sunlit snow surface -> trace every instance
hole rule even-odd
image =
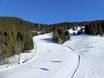
[[[80,35],[82,36],[73,36],[71,40],[66,42],[65,41],[65,46],[68,46],[75,49],[76,51],[77,49],[77,51],[80,56],[80,64],[78,69],[75,75],[74,74],[74,78],[104,78],[104,37],[96,36]]]
[[[78,58],[78,54],[77,53],[73,53],[73,51],[72,50],[62,46],[63,45],[59,45],[54,43],[50,40],[51,36],[51,34],[44,34],[46,35],[41,35],[34,38],[34,39],[36,42],[37,47],[38,49],[36,55],[36,57],[35,57],[31,60],[21,65],[16,67],[16,68],[9,69],[5,71],[0,72],[0,78],[64,78],[71,77],[71,76],[76,68],[78,61],[77,63]],[[35,54],[35,51],[34,52]]]
[[[33,59],[25,63],[10,69],[0,72],[0,78],[104,78],[104,37],[89,36],[87,35],[73,36],[72,35],[71,40],[67,41],[63,44],[56,44],[51,41],[51,36],[53,36],[49,33],[50,34],[41,35],[33,38],[36,43],[37,48],[36,55]],[[34,52],[35,54],[35,49]]]

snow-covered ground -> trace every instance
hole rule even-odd
[[[6,64],[0,65],[0,71],[8,70],[8,69],[16,66],[20,64],[24,63],[32,59],[35,55],[33,51],[34,50],[30,50],[30,52],[28,53],[21,53],[20,56],[16,55],[13,57],[9,58],[9,64]],[[20,60],[17,59],[20,57]],[[19,60],[19,64],[18,63]]]
[[[32,59],[36,54],[36,47],[34,47],[34,49],[28,51],[20,54],[21,55],[16,55],[10,58],[9,59],[9,63],[7,64],[0,65],[0,71],[2,71],[10,69],[15,67],[19,65],[20,64],[22,64]],[[35,39],[34,41],[34,46],[35,44]],[[17,59],[20,58],[19,60]],[[19,63],[19,64],[18,65],[18,63]]]
[[[72,75],[77,67],[78,63],[78,54],[73,52],[72,50],[62,46],[63,45],[59,45],[51,42],[50,37],[51,39],[51,34],[44,34],[46,35],[41,35],[34,38],[34,39],[36,42],[37,50],[36,57],[35,57],[31,60],[25,63],[14,68],[13,68],[0,72],[0,78],[35,78],[33,77],[40,78],[67,78],[67,77],[71,78]]]
[[[37,55],[31,60],[23,64],[17,66],[13,68],[3,71],[0,72],[0,78],[104,78],[104,68],[103,70],[104,64],[104,41],[104,37],[95,36],[81,35],[77,36],[73,36],[72,35],[71,40],[67,41],[63,44],[56,44],[51,41],[51,33],[48,34],[42,35],[41,35],[34,37],[34,41],[36,42],[37,51],[35,50],[32,51]]]
[[[74,78],[104,78],[104,45],[103,47],[104,43],[104,37],[96,36],[81,35],[79,36],[73,36],[71,40],[64,43],[65,46],[73,48],[79,55],[80,56],[80,60],[79,67],[76,73],[75,72]]]

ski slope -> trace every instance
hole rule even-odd
[[[65,43],[61,45],[62,44],[56,44],[51,41],[51,37],[52,37],[51,33],[43,35],[41,35],[37,36],[33,38],[34,40],[34,45],[36,45],[37,49],[37,51],[33,50],[36,55],[33,59],[25,63],[10,69],[0,72],[0,78],[104,78],[104,42],[104,37],[96,36],[81,35],[77,36],[73,36],[72,35],[71,40],[66,41]]]
[[[78,54],[73,52],[72,50],[62,46],[63,45],[59,45],[51,42],[50,37],[51,39],[51,34],[44,34],[46,35],[42,35],[35,37],[34,38],[34,42],[35,40],[34,44],[35,42],[37,47],[36,57],[35,57],[31,60],[25,63],[14,68],[13,68],[0,72],[0,78],[71,78],[72,75],[77,67],[78,63]],[[34,52],[35,54],[35,49]]]
[[[80,36],[73,36],[71,40],[66,42],[67,43],[64,43],[65,46],[73,48],[80,56],[80,61],[79,65],[80,64],[78,69],[73,78],[104,78],[104,37],[97,36],[93,36],[84,35]]]

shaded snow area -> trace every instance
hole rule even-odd
[[[21,53],[19,57],[18,55],[14,55],[16,56],[10,58],[9,60],[9,64],[0,65],[0,71],[2,71],[7,70],[20,64],[24,63],[31,59],[35,56],[34,52],[33,51],[35,50],[32,50],[28,53]],[[18,59],[20,56],[19,64],[18,63]]]
[[[54,43],[51,41],[52,35],[50,32],[49,34],[41,35],[37,36],[32,39],[34,39],[34,43],[37,49],[35,49],[33,50],[34,56],[32,59],[24,63],[9,69],[0,72],[0,78],[104,78],[104,42],[104,37],[95,36],[81,35],[77,36],[73,36],[72,35],[71,40],[67,41],[63,44],[58,44]]]

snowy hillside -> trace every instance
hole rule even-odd
[[[3,71],[0,72],[0,78],[104,78],[104,68],[103,70],[104,64],[104,45],[104,38],[102,37],[88,36],[86,35],[72,36],[70,41],[68,41],[61,45],[62,44],[57,44],[52,42],[51,39],[52,36],[50,32],[49,34],[41,35],[34,37],[34,40],[36,43],[37,48],[36,55],[33,59],[25,63],[13,68]],[[34,52],[35,54],[35,50],[33,50]]]
[[[80,56],[80,60],[79,67],[74,77],[75,78],[104,78],[104,68],[103,70],[104,66],[104,45],[103,47],[104,43],[104,37],[98,37],[100,36],[95,37],[97,36],[91,36],[83,35],[81,36],[76,36],[72,37],[71,41],[68,41],[64,44],[65,46],[73,48],[79,55]]]

